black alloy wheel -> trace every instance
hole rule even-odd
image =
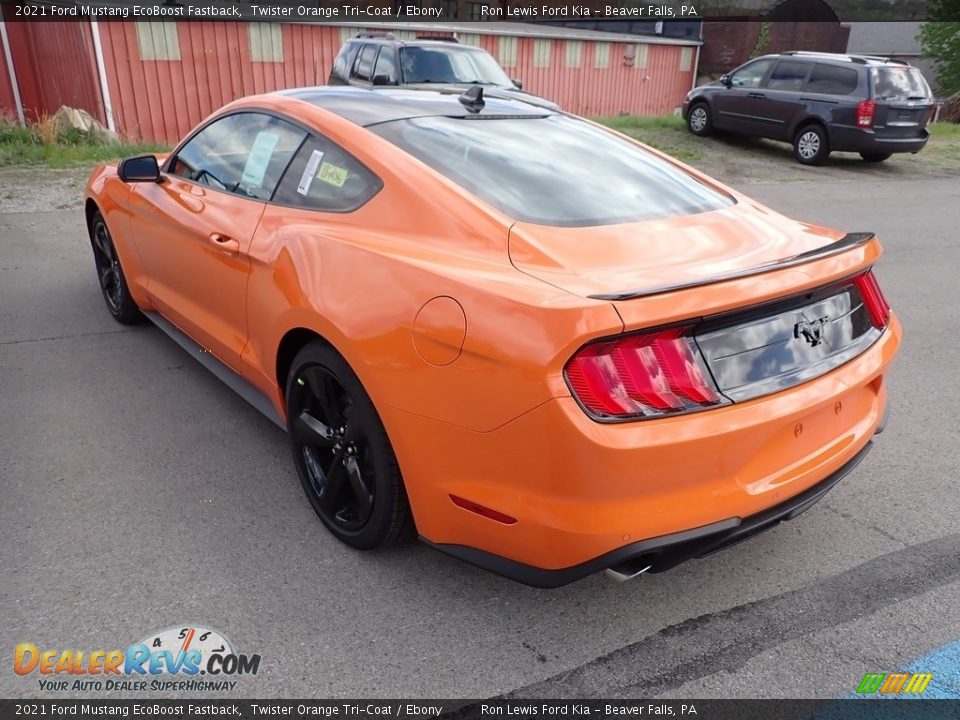
[[[142,317],[130,293],[111,235],[101,214],[97,212],[93,217],[90,226],[90,234],[98,280],[107,307],[114,319],[123,324],[137,323]]]
[[[393,543],[411,533],[412,520],[396,460],[382,424],[362,386],[343,359],[328,346],[314,342],[302,350],[294,361],[287,387],[288,429],[295,465],[308,498],[323,523],[340,540],[353,547],[366,550]]]

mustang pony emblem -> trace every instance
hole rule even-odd
[[[794,338],[802,338],[812,346],[818,346],[822,341],[823,328],[829,317],[823,317],[811,321],[803,320],[795,324],[794,329]]]

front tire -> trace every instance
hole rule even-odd
[[[687,115],[687,127],[689,132],[697,136],[708,136],[713,133],[712,116],[708,105],[704,102],[698,102],[689,108]]]
[[[317,340],[304,347],[295,357],[287,380],[286,397],[288,434],[294,461],[303,489],[319,518],[334,536],[355,549],[370,550],[395,544],[413,534],[413,521],[398,464],[388,437],[374,406],[358,378],[343,358],[327,344]]]
[[[806,165],[820,165],[825,162],[830,153],[827,135],[823,127],[817,124],[811,124],[803,127],[797,132],[794,141],[794,154],[797,161]]]
[[[877,163],[885,161],[891,157],[893,153],[860,153],[861,158],[866,162],[871,163]]]
[[[98,210],[91,219],[89,232],[92,245],[99,284],[108,310],[114,319],[121,324],[135,324],[141,321],[143,317],[129,290],[122,267],[110,234],[102,215]]]

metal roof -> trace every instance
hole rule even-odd
[[[687,46],[701,46],[702,41],[694,39],[671,38],[662,36],[629,34],[555,26],[535,23],[505,22],[500,20],[493,22],[489,21],[471,22],[332,22],[327,24],[364,30],[403,31],[432,33],[441,32],[464,34],[525,37],[638,44]]]
[[[276,91],[272,94],[298,99],[334,113],[358,125],[367,126],[390,121],[420,117],[442,116],[447,117],[485,117],[500,116],[523,117],[541,117],[554,114],[551,110],[517,100],[496,96],[496,90],[484,88],[485,108],[479,113],[472,113],[458,101],[463,89],[416,90],[397,88],[378,88],[372,89],[350,86],[319,86]]]

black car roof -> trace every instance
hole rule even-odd
[[[339,115],[356,124],[364,126],[404,119],[433,116],[490,118],[499,116],[522,117],[541,117],[555,114],[549,109],[517,100],[500,97],[486,96],[484,108],[478,113],[471,112],[459,100],[463,90],[432,90],[397,88],[366,88],[351,86],[318,86],[277,91],[275,94],[298,99]]]

